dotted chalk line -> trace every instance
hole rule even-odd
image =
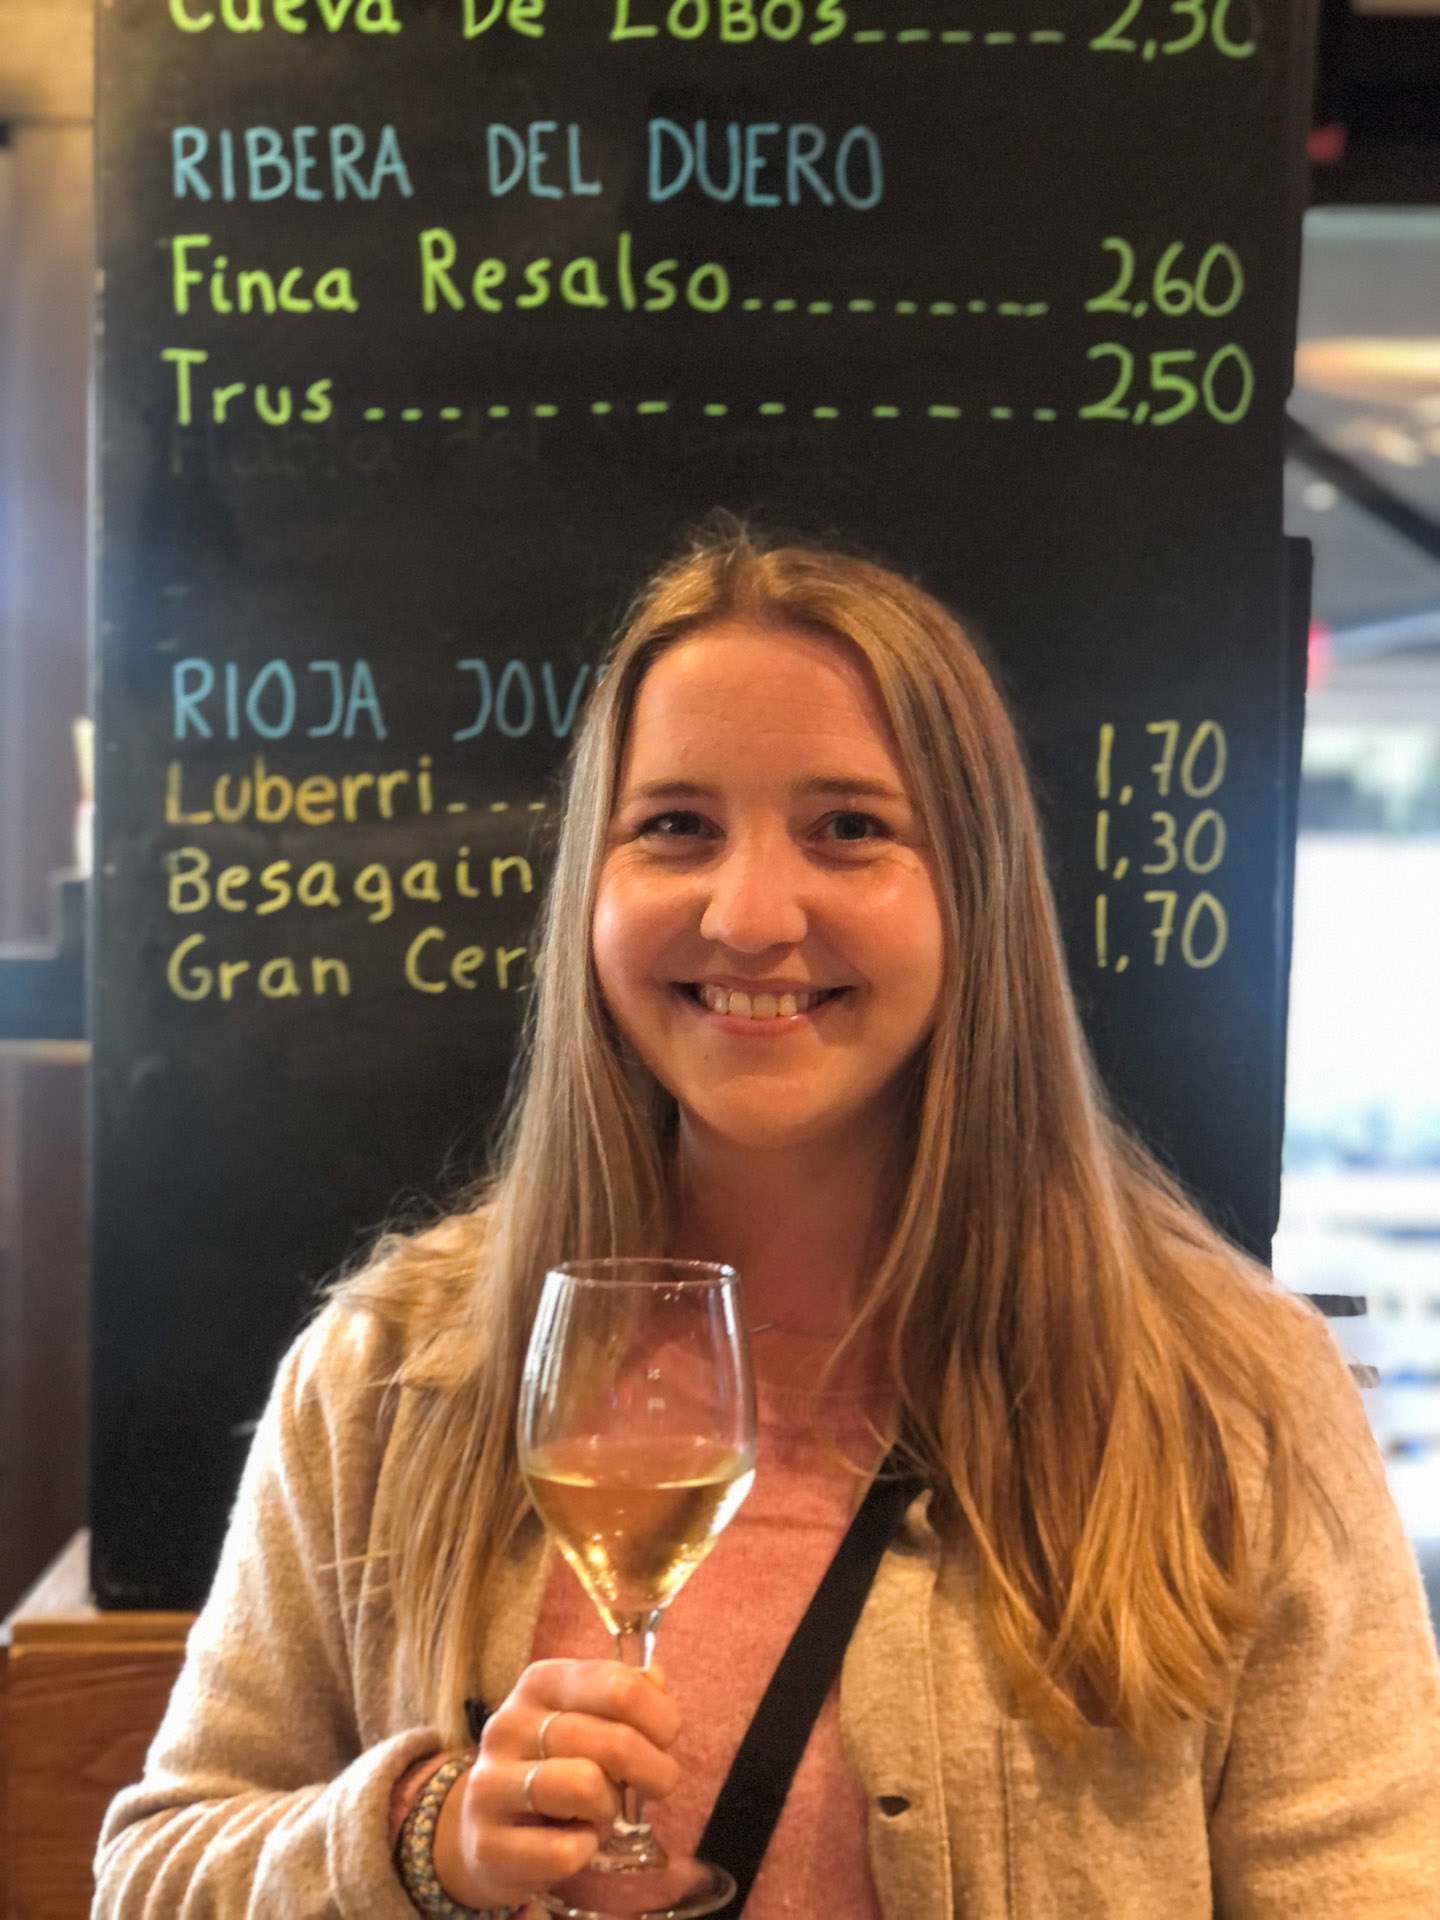
[[[977,315],[992,313],[1005,317],[1033,318],[1049,313],[1048,302],[989,301],[975,298],[962,302],[940,300],[925,302],[902,300],[889,303],[862,297],[839,301],[821,299],[806,301],[785,297],[768,300],[751,295],[739,303],[743,311],[752,313],[766,311],[780,314],[801,313],[813,316],[824,316],[836,313],[866,314],[887,311],[906,316],[925,314],[934,317],[956,317],[962,314]]]
[[[955,422],[965,416],[958,405],[937,402],[905,408],[884,402],[845,410],[849,416],[895,421],[908,416]],[[689,410],[660,399],[623,403],[601,400],[569,409],[570,413],[602,417],[624,415],[629,409],[642,418],[684,413]],[[483,409],[486,418],[499,422],[514,419],[550,420],[560,417],[562,409],[555,403],[535,402],[522,404],[492,403]],[[764,401],[752,409],[761,418],[796,417],[828,421],[842,418],[842,408],[826,405],[792,407],[780,401]],[[1028,410],[997,405],[978,410],[973,417],[1004,421],[1027,418],[1046,423],[1058,420],[1057,410],[1043,407]],[[699,404],[698,412],[708,418],[744,417],[751,409],[720,402]],[[454,406],[437,409],[434,417],[446,422],[462,421],[465,410]],[[411,407],[398,410],[398,419],[409,424],[423,421],[427,416],[423,409]],[[364,421],[378,424],[390,417],[386,408],[375,406],[363,410]]]
[[[853,32],[852,39],[856,44],[880,44],[893,37],[898,44],[920,44],[934,41],[946,45],[979,45],[989,47],[1009,47],[1025,42],[1031,45],[1060,45],[1066,42],[1066,32],[1056,29],[1037,29],[1024,34],[1009,30],[994,30],[979,32],[962,29],[934,30],[927,28],[909,28],[896,31],[893,35],[882,29],[864,29]]]
[[[469,802],[453,801],[447,804],[446,812],[453,815],[482,810],[478,803],[472,808]],[[493,801],[487,806],[490,813],[502,813],[510,811],[513,804],[507,801]],[[527,811],[537,812],[546,810],[547,803],[543,801],[532,801],[525,804]],[[518,808],[522,803],[513,803]]]

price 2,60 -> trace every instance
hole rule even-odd
[[[1204,366],[1198,384],[1178,369],[1199,360],[1194,349],[1163,349],[1149,354],[1149,396],[1166,398],[1168,404],[1155,407],[1150,397],[1139,399],[1132,408],[1126,402],[1135,377],[1135,354],[1121,343],[1107,342],[1090,347],[1087,359],[1113,358],[1119,363],[1115,384],[1105,397],[1078,409],[1081,419],[1114,419],[1163,426],[1180,420],[1203,403],[1206,412],[1220,424],[1233,425],[1247,414],[1253,397],[1255,380],[1252,364],[1242,348],[1232,342],[1217,349]]]
[[[1231,246],[1216,242],[1203,253],[1193,277],[1176,270],[1188,243],[1176,240],[1165,249],[1154,270],[1149,291],[1154,307],[1171,318],[1195,311],[1209,318],[1225,316],[1237,306],[1244,292],[1245,280],[1240,258]],[[1122,237],[1112,235],[1101,242],[1102,248],[1118,255],[1117,276],[1113,285],[1084,303],[1086,312],[1113,311],[1141,317],[1151,302],[1127,299],[1135,275],[1136,261],[1135,248]]]

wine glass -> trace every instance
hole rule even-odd
[[[754,1387],[738,1275],[728,1266],[660,1258],[614,1258],[564,1264],[547,1273],[526,1356],[518,1415],[518,1459],[534,1506],[615,1638],[618,1658],[642,1670],[650,1664],[660,1617],[748,1494],[754,1477],[756,1427]],[[620,1914],[659,1920],[687,1920],[725,1906],[736,1889],[728,1872],[692,1859],[670,1859],[649,1828],[638,1794],[620,1782],[622,1809],[613,1829],[588,1867],[535,1899],[548,1911],[580,1920]]]

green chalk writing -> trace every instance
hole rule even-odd
[[[269,0],[268,9],[263,0],[219,0],[216,8],[200,7],[195,0],[169,0],[169,15],[174,26],[187,34],[202,34],[216,27],[234,34],[260,32],[270,25],[295,36],[308,32],[312,25],[323,32],[338,33],[347,26],[364,35],[395,34],[403,31],[394,0],[315,0],[312,13],[310,0]]]
[[[849,22],[841,0],[817,0],[813,7],[804,0],[713,0],[636,0],[614,0],[610,39],[615,42],[654,39],[663,35],[686,42],[710,36],[730,45],[764,41],[785,43],[803,39],[811,45],[821,45],[842,35]]]
[[[578,255],[559,267],[548,255],[529,261],[519,270],[525,291],[513,294],[513,307],[530,311],[554,302],[574,308],[605,309],[615,300],[627,311],[662,312],[682,302],[696,313],[717,314],[730,304],[731,286],[728,271],[718,262],[704,262],[685,273],[682,261],[672,257],[652,262],[642,270],[643,299],[637,293],[632,235],[627,229],[618,235],[614,260],[594,255]],[[511,264],[496,257],[483,259],[467,274],[458,270],[459,244],[450,228],[436,227],[423,230],[418,237],[421,310],[430,315],[445,309],[462,313],[470,306],[489,314],[504,311],[507,303],[500,290],[511,279]]]

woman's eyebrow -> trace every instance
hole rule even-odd
[[[622,797],[628,801],[643,799],[684,798],[696,798],[713,797],[716,790],[698,783],[680,780],[657,780],[640,784],[626,789]]]
[[[870,777],[819,776],[799,783],[795,791],[807,795],[847,796],[870,797],[908,802],[908,796],[903,790],[888,782]]]
[[[802,796],[871,797],[908,803],[908,794],[892,783],[867,776],[824,775],[811,777],[794,784],[793,791]],[[627,801],[667,799],[713,798],[718,790],[701,783],[682,780],[654,780],[627,789],[623,797]]]

